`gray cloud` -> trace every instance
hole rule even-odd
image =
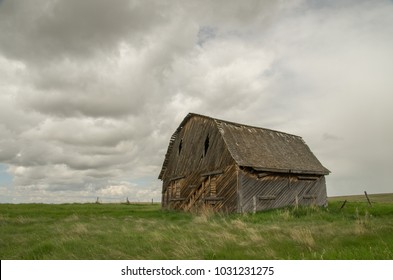
[[[111,52],[122,40],[130,40],[140,45],[143,40],[143,33],[149,31],[149,29],[160,24],[164,19],[160,10],[166,7],[154,1],[146,1],[142,3],[138,1],[120,0],[113,1],[95,0],[79,1],[75,0],[65,1],[49,1],[43,0],[31,2],[6,0],[2,4],[0,11],[0,37],[2,43],[1,49],[9,56],[28,62],[39,63],[61,59],[65,57],[75,57],[83,59],[101,52]]]
[[[393,39],[392,3],[384,1],[337,1],[326,3],[311,1],[295,1],[288,3],[265,1],[171,1],[47,1],[5,1],[0,3],[0,163],[5,164],[14,182],[0,187],[0,196],[3,201],[43,201],[47,202],[90,201],[98,196],[118,201],[128,196],[136,200],[160,199],[160,183],[157,179],[170,136],[188,112],[196,112],[220,118],[289,132],[302,136],[323,163],[333,172],[328,178],[328,195],[358,193],[367,187],[369,192],[390,191],[389,178],[393,155],[391,150],[393,117],[391,111],[393,82],[391,78]]]

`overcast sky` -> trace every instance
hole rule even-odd
[[[0,202],[94,202],[97,196],[104,202],[137,201],[160,200],[161,182],[157,179],[171,135],[189,111],[231,121],[278,130],[302,136],[321,163],[332,172],[327,178],[328,195],[392,192],[393,143],[393,1],[223,1],[35,0],[1,0],[0,5]]]

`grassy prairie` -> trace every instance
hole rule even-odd
[[[254,214],[234,214],[230,215],[214,214],[208,211],[196,214],[160,210],[160,204],[63,204],[59,205],[37,204],[0,204],[0,259],[185,259],[393,259],[393,201],[377,202],[372,195],[373,207],[369,207],[366,201],[359,200],[349,201],[343,209],[340,208],[344,199],[333,198],[328,208],[286,208]]]
[[[384,193],[380,194],[374,194],[368,195],[371,202],[371,203],[375,202],[380,203],[392,203],[393,205],[393,193]],[[331,201],[343,201],[347,200],[349,202],[367,202],[367,197],[363,194],[361,195],[341,196],[332,197],[328,200]]]

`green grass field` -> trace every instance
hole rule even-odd
[[[288,208],[253,214],[239,214],[225,215],[208,212],[195,214],[160,210],[160,204],[63,204],[59,205],[37,204],[0,204],[0,259],[146,259],[393,259],[393,195],[375,196],[370,196],[374,206],[370,208],[364,197],[353,198],[331,198],[328,208]],[[340,209],[344,199],[349,200],[344,208]]]

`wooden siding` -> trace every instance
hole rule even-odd
[[[211,172],[207,175],[204,175],[199,172],[194,172],[187,176],[175,180],[164,182],[165,186],[163,191],[162,202],[162,208],[190,211],[206,206],[208,206],[217,211],[228,212],[228,213],[237,211],[237,187],[236,189],[237,180],[236,165],[228,166],[219,172]]]
[[[231,156],[214,121],[206,118],[196,116],[191,119],[179,130],[175,134],[168,156],[165,171],[162,175],[163,182],[162,205],[163,208],[184,210],[189,211],[207,205],[218,211],[223,211],[232,212],[236,211],[237,199],[236,183],[237,181],[235,162]]]
[[[191,172],[200,174],[222,169],[235,163],[214,121],[205,117],[193,116],[176,134],[176,136],[173,141],[166,165],[165,171],[162,177],[164,181],[177,176],[189,176]],[[208,139],[208,146],[206,152],[206,139]]]
[[[189,211],[207,205],[217,210],[233,212],[233,208],[237,201],[236,182],[237,178],[235,172],[236,168],[234,162],[214,121],[196,116],[191,119],[177,132],[174,138],[168,156],[165,171],[162,175],[163,182],[162,197],[162,208],[175,209]],[[211,183],[213,179],[215,186],[215,195],[211,196]]]
[[[239,196],[240,212],[247,212],[260,211],[288,206],[301,205],[316,205],[321,206],[326,205],[327,199],[325,177],[323,176],[310,176],[308,181],[307,176],[302,176],[300,180],[297,175],[289,174],[276,174],[266,175],[260,178],[259,179],[257,174],[252,174],[243,170],[239,170],[239,182],[240,194]]]

